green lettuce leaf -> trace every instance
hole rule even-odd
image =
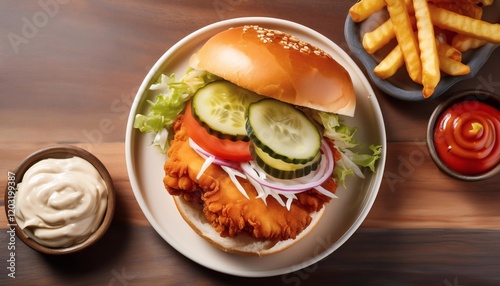
[[[380,145],[370,145],[368,150],[364,150],[354,138],[357,128],[352,127],[345,125],[343,121],[339,115],[321,111],[310,110],[306,112],[322,126],[323,130],[323,135],[333,141],[334,144],[341,154],[341,159],[336,162],[333,175],[337,182],[345,187],[346,180],[349,176],[354,174],[364,179],[364,175],[361,168],[367,167],[373,172],[375,172],[375,163],[380,157],[382,146]]]
[[[168,144],[171,132],[172,126],[177,117],[184,110],[186,103],[194,94],[198,89],[213,81],[218,80],[218,77],[210,73],[190,68],[180,80],[176,80],[174,73],[169,76],[162,74],[157,82],[151,85],[149,91],[155,94],[154,101],[147,100],[150,107],[147,114],[137,114],[134,123],[134,128],[138,128],[141,132],[152,132],[156,134],[153,144],[159,146],[163,153],[169,148]]]

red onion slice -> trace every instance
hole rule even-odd
[[[240,164],[245,174],[253,180],[264,186],[278,191],[291,192],[297,193],[312,189],[317,187],[324,183],[328,178],[332,176],[334,164],[333,152],[323,138],[321,149],[322,153],[322,160],[317,169],[306,176],[294,179],[287,180],[279,179],[266,175],[264,171],[252,161],[246,162]]]
[[[214,156],[200,147],[189,137],[189,143],[191,147],[196,152],[205,159],[210,158],[210,163],[216,164],[224,167],[228,167],[237,170],[242,170],[247,179],[255,186],[256,184],[269,189],[278,195],[279,194],[283,194],[283,195],[303,192],[315,188],[320,188],[321,193],[333,198],[337,197],[333,194],[327,193],[320,186],[332,175],[335,163],[332,151],[327,142],[323,139],[321,148],[322,154],[322,159],[317,169],[306,176],[298,178],[285,180],[286,179],[280,179],[267,175],[254,161],[250,161],[241,163],[229,160],[221,159]]]
[[[190,138],[189,139],[189,144],[192,149],[205,159],[209,157],[213,157],[214,158],[212,163],[216,164],[217,165],[225,166],[237,169],[239,168],[239,166],[238,162],[223,159],[216,157],[203,149]]]

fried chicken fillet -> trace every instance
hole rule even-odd
[[[205,160],[196,153],[189,145],[186,127],[183,121],[183,115],[180,115],[174,125],[175,134],[168,152],[168,159],[164,166],[165,175],[163,181],[166,188],[172,196],[180,196],[191,203],[201,205],[204,214],[209,223],[219,232],[222,237],[233,237],[244,233],[259,239],[278,241],[294,238],[304,230],[312,221],[310,213],[318,211],[331,199],[315,190],[311,190],[297,194],[297,199],[293,201],[290,210],[280,204],[269,195],[265,203],[261,198],[256,198],[257,194],[256,190],[248,181],[238,178],[245,189],[250,199],[246,198],[235,186],[226,172],[219,165],[211,164],[200,177],[196,179]],[[333,179],[329,179],[321,186],[334,194],[337,186]]]

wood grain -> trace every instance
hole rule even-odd
[[[382,285],[498,285],[500,281],[498,258],[500,254],[498,243],[500,239],[500,231],[488,231],[441,229],[376,229],[364,228],[355,233],[348,242],[324,260],[298,271],[272,277],[247,279],[224,274],[197,265],[173,249],[150,227],[120,225],[112,227],[99,243],[87,251],[64,256],[43,256],[20,244],[17,250],[18,274],[14,281],[23,281],[23,285],[41,284],[46,285],[147,285],[318,285]],[[0,243],[5,246],[6,240],[2,236]],[[6,251],[0,248],[2,254]],[[2,277],[2,281],[9,281]]]

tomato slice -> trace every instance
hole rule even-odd
[[[219,158],[229,160],[243,162],[253,160],[250,151],[250,142],[238,141],[233,141],[225,139],[221,139],[208,133],[206,129],[198,123],[192,115],[191,106],[191,101],[186,106],[184,119],[189,137],[204,150]]]

